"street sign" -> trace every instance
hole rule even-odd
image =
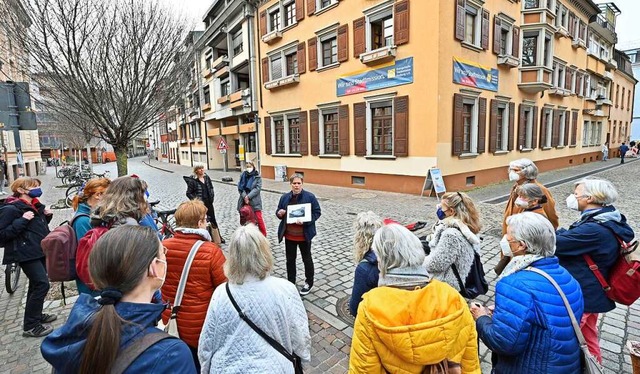
[[[227,143],[224,138],[220,138],[219,142],[217,146],[217,149],[220,150],[224,150],[229,149],[229,147]]]
[[[221,149],[219,150],[221,154],[226,154],[227,153],[227,149]]]

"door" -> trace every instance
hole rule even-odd
[[[236,167],[240,167],[241,165],[240,161],[239,148],[239,139],[234,139],[235,160],[235,165]]]

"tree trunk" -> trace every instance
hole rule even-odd
[[[117,167],[118,177],[124,176],[128,174],[128,161],[127,148],[126,144],[124,145],[115,145],[114,150],[116,154],[117,163]]]

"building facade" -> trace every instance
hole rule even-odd
[[[613,55],[617,9],[611,3],[600,8],[590,0],[459,0],[453,1],[373,0],[270,0],[259,7],[257,32],[260,63],[262,174],[274,178],[276,166],[285,165],[289,174],[300,171],[308,182],[412,193],[420,193],[429,168],[439,167],[449,190],[465,189],[506,179],[508,162],[524,157],[534,160],[542,171],[598,160],[607,134],[611,84],[616,67]]]
[[[640,88],[637,84],[634,89],[634,93],[632,101],[632,114],[631,137],[632,140],[640,140],[640,92],[638,92]],[[640,47],[636,48],[624,51],[624,52],[629,58],[631,65],[631,67],[634,77],[640,77]]]
[[[640,137],[636,138],[632,137],[633,105],[635,98],[635,89],[638,81],[634,76],[629,56],[618,50],[614,50],[613,55],[616,62],[616,68],[613,72],[613,77],[610,98],[611,96],[612,106],[608,117],[609,125],[606,140],[609,147],[613,152],[610,151],[610,155],[616,156],[620,154],[615,151],[625,141],[627,145],[632,140],[640,141]]]

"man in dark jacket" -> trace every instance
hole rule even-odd
[[[626,156],[627,151],[629,151],[629,147],[623,142],[619,148],[621,162],[619,163],[624,164],[625,154]]]
[[[632,241],[634,235],[633,231],[628,225],[625,217],[612,204],[616,201],[618,194],[615,188],[609,181],[598,179],[585,179],[576,183],[574,193],[567,198],[567,206],[571,209],[581,211],[581,218],[572,224],[568,230],[562,229],[557,230],[556,255],[560,262],[580,284],[584,298],[584,314],[580,323],[582,331],[590,351],[601,362],[601,356],[598,337],[597,322],[599,313],[605,313],[615,308],[615,303],[608,298],[602,286],[585,260],[584,255],[589,255],[606,280],[619,255],[619,246],[616,235],[626,242]]]
[[[290,177],[291,192],[285,193],[280,199],[276,212],[276,216],[281,220],[278,229],[278,239],[280,243],[284,237],[285,242],[287,274],[288,280],[295,284],[296,282],[296,264],[297,248],[300,248],[305,270],[305,284],[300,291],[300,295],[307,295],[313,287],[314,279],[314,266],[311,253],[311,242],[316,234],[315,221],[321,217],[321,208],[314,194],[303,190],[303,176],[299,174],[295,174]],[[300,205],[303,204],[311,204],[311,215],[310,220],[302,220],[303,217],[297,218],[293,211],[288,213],[287,207],[290,205]]]

